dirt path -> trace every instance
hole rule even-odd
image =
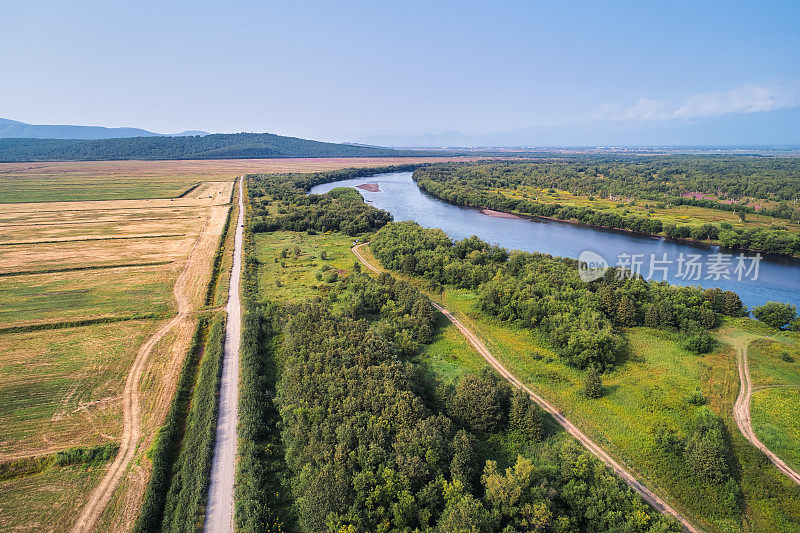
[[[222,378],[221,379],[217,432],[212,465],[204,531],[216,533],[233,531],[235,463],[237,449],[238,401],[239,355],[241,328],[241,309],[239,292],[243,237],[243,177],[239,182],[239,211],[234,240],[234,256],[230,279],[229,296],[226,308],[227,316]]]
[[[431,303],[450,320],[486,361],[500,374],[514,386],[524,390],[538,405],[552,416],[562,427],[623,480],[646,501],[659,512],[672,516],[680,522],[686,531],[695,533],[699,531],[663,500],[637,481],[633,475],[616,461],[563,415],[559,410],[520,381],[495,358],[480,339],[448,310],[435,302]],[[352,251],[361,262],[372,272],[381,273],[380,269],[369,263],[362,254],[360,249],[364,244],[353,246]]]
[[[752,337],[745,337],[741,339],[729,339],[737,351],[737,357],[740,380],[740,390],[733,409],[733,415],[740,430],[750,443],[763,452],[777,468],[794,482],[800,485],[800,474],[792,469],[781,459],[764,445],[758,438],[752,428],[750,408],[753,390],[749,369],[747,349]],[[759,389],[772,387],[757,387]]]
[[[95,530],[106,507],[116,489],[119,485],[135,453],[141,437],[140,403],[139,392],[141,378],[149,356],[153,349],[166,334],[183,321],[188,319],[192,309],[192,303],[186,291],[189,283],[190,267],[195,251],[201,241],[211,219],[209,215],[185,261],[185,266],[177,278],[173,291],[178,310],[177,315],[165,323],[139,348],[135,359],[128,373],[122,395],[123,413],[123,432],[119,450],[114,460],[84,507],[71,531],[73,533],[87,533]]]

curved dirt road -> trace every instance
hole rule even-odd
[[[237,445],[239,358],[241,323],[241,309],[239,292],[243,235],[243,177],[239,182],[239,211],[234,240],[234,255],[230,281],[228,302],[226,308],[227,315],[223,367],[220,390],[216,440],[212,464],[204,532],[233,532],[235,464]]]
[[[739,429],[749,442],[764,453],[777,468],[794,482],[800,485],[800,474],[792,469],[781,459],[767,448],[758,438],[752,429],[750,407],[753,389],[750,377],[747,350],[750,339],[746,338],[742,341],[734,342],[737,352],[738,369],[740,378],[740,387],[739,394],[734,405],[733,414]]]
[[[122,395],[123,411],[123,431],[120,447],[114,460],[84,507],[71,531],[73,533],[87,533],[95,530],[106,507],[135,454],[141,435],[139,385],[148,357],[153,349],[165,335],[177,325],[188,318],[192,309],[191,301],[187,293],[187,283],[194,253],[208,226],[211,217],[209,216],[194,243],[186,259],[184,268],[178,276],[173,291],[178,310],[177,315],[165,323],[140,347],[128,373]]]
[[[659,512],[669,515],[679,521],[687,532],[700,533],[690,523],[664,501],[635,479],[635,477],[609,455],[571,422],[552,405],[521,382],[496,359],[477,336],[462,323],[446,308],[432,301],[433,305],[448,318],[486,361],[499,373],[514,386],[523,390],[544,410],[550,414],[562,427],[623,480],[646,501]],[[352,251],[361,262],[372,272],[380,274],[381,270],[370,264],[363,256],[360,249],[364,244],[353,246]]]

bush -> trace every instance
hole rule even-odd
[[[697,406],[705,405],[707,400],[703,394],[700,390],[696,390],[691,393],[687,399],[687,403]]]
[[[711,352],[717,342],[706,332],[701,332],[693,334],[686,338],[683,344],[684,349],[696,354],[705,354]]]
[[[599,373],[595,367],[590,367],[585,378],[584,387],[584,393],[588,398],[597,399],[603,395],[603,389],[601,377]]]
[[[762,306],[756,307],[752,310],[755,318],[776,329],[783,329],[795,320],[796,314],[796,307],[790,304],[774,302],[768,302]]]

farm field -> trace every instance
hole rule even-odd
[[[469,160],[476,159],[457,157],[451,158],[431,157],[404,158],[304,158],[233,160],[126,161],[92,162],[0,163],[0,203],[71,201],[168,198],[176,197],[200,182],[224,180],[231,180],[245,173],[294,172],[313,172],[352,167],[367,167],[411,163]]]
[[[0,482],[0,523],[3,531],[31,532],[52,531],[67,531],[75,519],[83,503],[103,474],[106,465],[77,465],[51,469],[39,474],[21,477]]]
[[[24,456],[39,455],[77,446],[105,444],[118,439],[121,432],[121,391],[127,371],[140,344],[152,330],[153,320],[137,320],[70,328],[30,332],[0,334],[0,396],[5,399],[0,406],[0,426],[4,427],[0,440],[0,462]]]
[[[705,356],[693,355],[680,347],[677,336],[667,332],[641,327],[626,330],[631,349],[628,360],[603,377],[605,394],[600,400],[588,400],[583,393],[583,373],[563,364],[531,330],[515,327],[482,314],[476,308],[477,295],[469,291],[448,288],[439,296],[431,296],[452,311],[485,342],[490,351],[516,376],[554,403],[570,419],[635,473],[661,496],[665,497],[696,524],[710,531],[798,531],[800,522],[800,488],[786,478],[740,434],[732,417],[732,407],[738,392],[738,377],[735,352],[723,342],[714,352]],[[696,408],[688,401],[698,388],[710,407],[724,420],[739,467],[740,483],[743,493],[743,517],[726,503],[717,492],[678,465],[670,466],[668,457],[654,446],[654,429],[661,423],[680,430]],[[754,321],[725,325],[745,335]],[[366,247],[360,249],[372,264],[379,264]],[[458,373],[451,358],[443,373]],[[426,283],[416,279],[416,285],[424,290]],[[413,278],[394,273],[397,277],[414,282]]]
[[[0,208],[0,393],[5,400],[0,408],[0,463],[14,462],[70,448],[119,443],[122,435],[122,389],[140,345],[177,309],[172,289],[180,272],[187,272],[181,290],[196,311],[204,309],[212,267],[229,210],[234,176],[216,176],[180,198],[86,201],[80,187],[98,187],[96,183],[79,185],[58,199],[76,197],[77,201],[3,203]],[[142,438],[130,479],[117,491],[104,523],[107,532],[126,528],[135,517],[149,471],[144,457],[174,393],[175,383],[197,321],[192,314],[160,340],[147,357],[140,384]],[[69,529],[107,467],[107,463],[69,467],[49,467],[37,474],[0,481],[1,499],[0,514],[3,524],[35,524],[37,529],[60,531]],[[143,181],[136,194],[155,195],[168,187]],[[16,186],[17,198],[37,201],[36,194]],[[106,175],[106,181],[126,187],[125,176]],[[75,327],[74,321],[100,321]],[[79,183],[83,177],[64,178]]]

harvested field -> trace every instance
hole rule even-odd
[[[136,351],[155,324],[151,319],[54,330],[0,335],[0,395],[4,400],[0,404],[0,461],[53,452],[71,447],[104,444],[118,441],[121,429],[120,398],[124,377]]]
[[[75,447],[109,443],[119,444],[123,437],[123,390],[134,360],[143,343],[164,323],[160,319],[130,320],[132,316],[151,315],[172,316],[177,309],[173,288],[180,273],[184,273],[180,293],[189,306],[171,330],[145,355],[139,390],[140,438],[134,444],[135,455],[108,511],[106,530],[120,530],[134,518],[150,469],[144,456],[162,422],[196,323],[194,313],[203,307],[232,192],[232,181],[201,183],[182,198],[2,204],[0,208],[0,395],[4,400],[0,408],[0,460],[14,460]],[[16,478],[0,483],[0,494],[15,493],[0,504],[4,524],[36,524],[36,530],[69,530],[98,482],[109,468],[109,463],[91,467],[76,481],[73,468],[52,468],[24,479]],[[124,321],[23,332],[10,332],[8,328],[31,327],[98,318]],[[37,520],[21,502],[34,498]],[[62,506],[57,512],[42,511],[48,502]]]
[[[86,466],[82,464],[68,467],[56,468],[31,476],[22,477],[0,482],[0,523],[3,531],[30,532],[65,531],[75,519],[84,501],[105,470],[106,465]]]
[[[463,160],[474,160],[475,158],[402,157],[398,158],[304,158],[229,160],[137,161],[11,163],[0,163],[0,203],[125,199],[166,198],[178,196],[199,182],[230,180],[247,173],[294,172],[313,172],[352,167],[369,167],[411,163]],[[192,191],[188,196],[199,193]]]

